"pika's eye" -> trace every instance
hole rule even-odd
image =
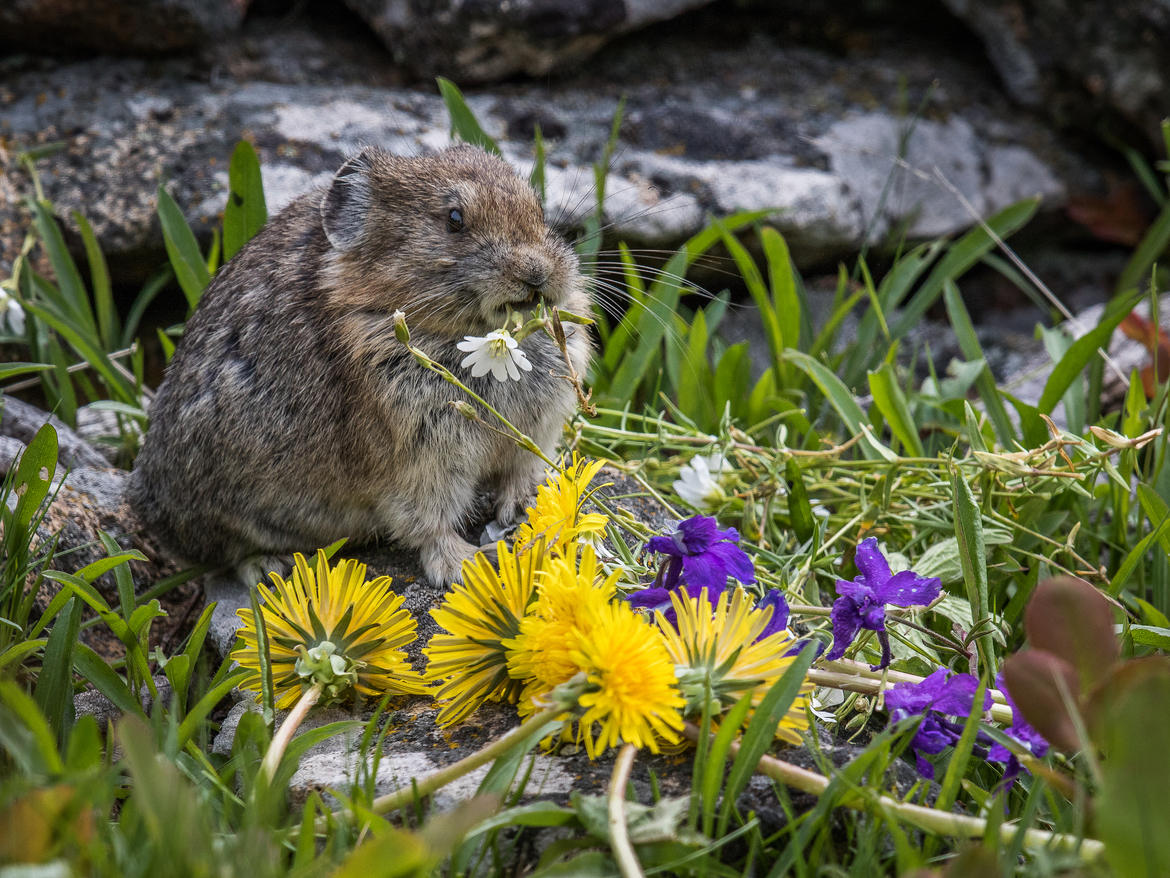
[[[449,232],[454,233],[462,231],[464,227],[462,212],[458,209],[450,209],[447,220],[447,228]]]

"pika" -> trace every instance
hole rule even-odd
[[[591,304],[573,249],[548,227],[537,196],[503,159],[463,144],[432,154],[404,158],[370,147],[344,163],[328,186],[300,198],[278,214],[214,277],[188,324],[153,403],[150,427],[129,483],[128,498],[142,520],[175,555],[185,561],[240,564],[251,557],[310,550],[339,539],[387,537],[418,550],[426,577],[435,585],[458,581],[462,562],[478,550],[459,535],[480,486],[495,492],[495,520],[505,525],[519,517],[543,471],[539,459],[498,433],[462,416],[450,404],[461,392],[416,362],[394,335],[394,311],[404,311],[415,344],[450,370],[549,453],[576,406],[562,351],[542,332],[531,334],[520,343],[533,367],[519,382],[474,377],[460,366],[459,340],[501,328],[509,312],[545,303],[584,315]],[[576,371],[584,373],[592,343],[583,327],[566,325],[567,351]]]

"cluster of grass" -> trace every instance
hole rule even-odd
[[[997,252],[1036,210],[1031,200],[1010,206],[960,238],[921,244],[897,255],[879,280],[864,261],[842,272],[829,319],[817,327],[782,236],[755,213],[716,220],[650,273],[623,244],[603,252],[605,175],[621,113],[596,173],[598,205],[577,248],[599,294],[621,287],[629,297],[620,315],[596,314],[600,350],[589,378],[598,414],[570,425],[569,443],[624,470],[681,518],[700,510],[740,529],[763,589],[783,589],[800,630],[828,639],[837,579],[851,579],[856,544],[876,535],[897,568],[940,578],[946,595],[927,609],[890,621],[895,670],[924,677],[939,668],[971,672],[992,688],[1006,660],[1039,640],[1073,642],[1066,654],[1077,664],[1080,614],[1056,610],[1047,628],[1029,622],[1028,605],[1053,575],[1077,576],[1110,600],[1118,669],[1105,682],[1130,698],[1101,711],[1084,670],[1058,699],[1080,745],[1035,762],[1011,785],[981,754],[976,734],[1003,735],[976,712],[938,762],[938,782],[896,792],[887,786],[887,769],[906,752],[918,727],[913,718],[885,728],[881,674],[859,671],[813,723],[858,744],[858,756],[841,769],[820,758],[826,781],[812,809],[798,814],[783,782],[773,788],[784,827],[767,830],[734,802],[764,750],[745,740],[734,758],[729,734],[698,750],[690,800],[659,800],[629,811],[629,832],[646,874],[899,874],[929,866],[956,874],[1166,874],[1170,731],[1164,651],[1170,648],[1170,477],[1166,438],[1170,385],[1156,382],[1148,395],[1136,372],[1120,409],[1101,410],[1102,346],[1143,296],[1156,308],[1160,279],[1154,263],[1170,241],[1166,207],[1134,255],[1099,325],[1081,339],[1047,329],[1054,363],[1038,404],[1021,401],[995,385],[959,291],[966,271],[985,262],[1032,288]],[[126,564],[138,556],[106,541],[108,557],[70,575],[53,570],[54,541],[37,538],[55,487],[56,437],[46,426],[0,486],[4,560],[0,607],[0,875],[12,864],[37,864],[37,875],[458,874],[512,869],[529,833],[557,827],[560,839],[537,873],[615,875],[605,801],[576,795],[569,806],[518,801],[533,737],[498,758],[475,798],[451,814],[431,815],[421,801],[389,821],[370,810],[387,701],[363,722],[332,724],[297,737],[271,778],[259,769],[275,729],[271,712],[245,714],[228,753],[212,753],[216,711],[241,675],[204,650],[209,611],[169,655],[149,646],[163,584],[135,595]],[[70,424],[83,404],[114,412],[121,459],[131,461],[149,419],[139,320],[172,275],[192,311],[211,276],[266,220],[255,152],[242,143],[233,157],[223,229],[205,254],[172,199],[160,187],[159,210],[171,266],[145,286],[124,318],[117,313],[105,261],[83,216],[74,216],[85,249],[85,273],[74,262],[50,205],[37,191],[28,242],[3,290],[19,299],[27,318],[22,332],[2,340],[26,345],[30,362],[3,366],[0,377],[39,370],[48,403]],[[746,344],[726,345],[716,335],[730,298],[697,294],[686,272],[721,246],[758,310],[768,344],[768,368],[753,377]],[[289,805],[287,783],[304,751],[327,736],[357,729],[374,760],[351,787]],[[919,383],[898,363],[909,330],[941,301],[965,359]],[[722,458],[701,510],[678,494],[675,481],[698,454]],[[933,828],[894,806],[906,803],[945,814],[957,806],[984,819],[978,832]],[[110,730],[74,713],[73,694],[86,687],[106,694],[123,716]],[[457,136],[496,149],[450,82],[440,83]],[[621,563],[638,570],[645,525],[619,513],[614,534]],[[83,626],[106,625],[125,647],[125,658],[111,663],[77,640]],[[864,631],[849,654],[868,663],[879,656],[877,640]],[[532,183],[542,189],[545,144],[537,133]],[[105,573],[115,578],[118,600],[109,602],[93,584]],[[1139,166],[1163,205],[1170,201],[1152,170]],[[855,336],[840,336],[845,315],[861,311]],[[37,246],[53,269],[51,279],[32,267]],[[181,326],[158,333],[168,356]],[[159,698],[158,674],[165,675],[173,694]],[[1066,428],[1050,419],[1062,404]]]

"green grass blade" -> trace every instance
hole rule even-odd
[[[1115,288],[1115,295],[1122,295],[1138,287],[1154,265],[1170,246],[1170,200],[1163,204],[1159,214],[1144,235],[1120,275]]]
[[[123,713],[142,714],[141,702],[135,697],[121,677],[96,652],[86,645],[78,643],[73,658],[73,664],[75,671],[106,697]]]
[[[112,288],[107,264],[91,226],[87,219],[79,211],[74,211],[72,215],[81,235],[86,253],[93,292],[93,303],[96,310],[98,333],[105,350],[113,350],[119,336],[119,316],[113,299]]]
[[[63,746],[67,740],[73,721],[73,687],[72,680],[73,654],[80,628],[82,604],[77,598],[72,598],[55,620],[45,648],[41,670],[34,692],[35,701],[56,732],[58,743]]]
[[[194,310],[210,280],[210,274],[195,237],[182,212],[173,198],[160,183],[157,192],[157,209],[163,233],[165,246],[171,266],[188,302],[189,310]]]
[[[67,247],[59,225],[51,213],[52,209],[48,202],[30,201],[36,227],[55,275],[64,310],[73,322],[84,327],[89,334],[97,336],[97,327],[90,309],[89,298],[78,268]]]
[[[924,453],[918,429],[914,422],[906,397],[898,383],[894,368],[891,363],[884,363],[879,369],[868,373],[868,382],[874,402],[894,435],[911,456],[922,457]]]
[[[229,170],[229,192],[224,214],[223,229],[223,261],[228,261],[267,223],[267,209],[259,160],[253,147],[249,142],[242,140],[236,145],[231,158]]]
[[[710,838],[715,827],[715,809],[731,745],[748,716],[754,692],[748,692],[722,717],[720,728],[711,744],[701,778],[700,793],[702,804],[703,833]],[[719,828],[714,837],[720,837],[725,834],[732,803],[725,798],[719,820]]]
[[[806,674],[816,655],[816,642],[809,642],[793,660],[791,665],[760,702],[740,742],[740,749],[733,763],[724,788],[724,809],[729,808],[746,786],[752,775],[760,758],[772,743],[780,721],[796,699]],[[721,816],[721,824],[726,822]]]
[[[1097,355],[1098,348],[1106,348],[1114,330],[1143,296],[1136,290],[1111,302],[1099,324],[1087,334],[1076,340],[1052,370],[1037,406],[1041,413],[1050,414],[1076,377],[1080,375],[1090,360]]]
[[[460,89],[451,81],[443,77],[437,77],[436,81],[449,116],[452,135],[467,143],[480,146],[489,152],[500,155],[501,151],[497,143],[483,129],[473,113],[468,106]]]
[[[0,743],[7,754],[19,767],[26,777],[42,777],[60,775],[64,767],[51,727],[34,700],[15,683],[0,679]]]
[[[995,246],[995,242],[982,225],[968,232],[951,246],[944,257],[937,263],[921,287],[906,305],[891,331],[894,338],[901,338],[924,317],[925,313],[942,292],[945,281],[957,279]],[[1000,211],[986,221],[987,226],[1002,240],[1022,226],[1033,216],[1040,202],[1038,198],[1029,198],[1016,203]]]
[[[896,460],[896,455],[876,438],[869,429],[864,414],[853,395],[835,374],[822,363],[799,351],[789,349],[784,352],[785,358],[792,362],[808,376],[820,390],[840,417],[851,436],[863,435],[860,445],[863,453],[868,459]]]
[[[949,278],[944,284],[944,299],[951,325],[964,357],[969,361],[986,360],[958,288]],[[976,380],[976,386],[1000,443],[1005,449],[1011,449],[1017,437],[990,369],[985,365]]]
[[[980,625],[982,633],[977,636],[976,641],[984,674],[993,675],[997,669],[995,645],[992,633],[985,623],[992,613],[989,601],[986,548],[983,534],[981,512],[970,487],[960,471],[956,471],[952,478],[952,491],[954,507],[954,529],[959,548],[959,558],[968,599],[971,609],[971,623],[972,629]]]

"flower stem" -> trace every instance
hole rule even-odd
[[[519,726],[472,754],[420,779],[415,783],[375,799],[371,805],[371,810],[378,814],[388,813],[411,803],[418,797],[427,796],[471,771],[496,759],[532,733],[566,713],[564,706],[554,706],[534,714]]]
[[[282,757],[290,741],[305,718],[318,701],[323,691],[323,684],[317,682],[305,691],[281,724],[271,742],[261,765],[260,773],[269,783],[273,779]]]
[[[643,874],[629,837],[625,811],[626,790],[637,749],[633,744],[626,743],[620,751],[613,768],[608,796],[608,823],[611,848],[623,878],[642,878]]]
[[[922,830],[936,834],[962,838],[983,838],[988,828],[986,820],[898,801],[883,794],[862,798],[857,795],[841,800],[840,805],[857,810],[885,811]],[[825,776],[764,754],[756,765],[757,771],[792,788],[818,796],[826,792],[831,781]],[[1104,853],[1104,844],[1099,840],[1035,829],[1024,829],[1023,834],[1024,845],[1033,850],[1053,847],[1077,853],[1084,862],[1098,860]],[[1021,833],[1021,827],[1011,824],[1000,824],[998,832],[1001,842],[1010,843]],[[699,728],[691,723],[685,723],[684,734],[690,741],[697,742],[701,734]],[[728,756],[733,757],[739,753],[739,743],[732,742]]]
[[[486,409],[506,427],[515,442],[537,456],[553,469],[557,466],[537,444],[534,440],[510,422],[505,416],[478,394],[473,391],[448,369],[408,341],[402,342],[418,362],[428,369],[436,373],[446,381],[459,388]]]

